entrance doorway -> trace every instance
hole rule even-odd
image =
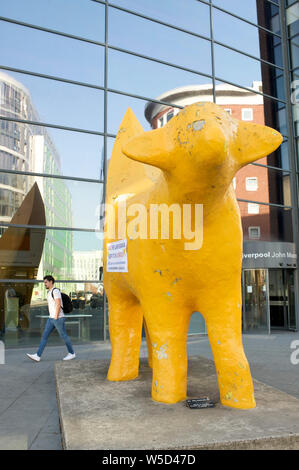
[[[290,269],[244,269],[242,275],[243,297],[243,331],[270,334],[271,329],[275,329],[296,330],[296,321],[294,291],[294,270]]]

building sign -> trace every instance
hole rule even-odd
[[[242,265],[243,269],[274,268],[297,268],[297,255],[294,243],[276,242],[244,241],[243,246],[243,261]]]
[[[113,242],[107,244],[107,269],[106,267],[107,272],[128,272],[127,248],[127,239],[123,240],[120,240]]]

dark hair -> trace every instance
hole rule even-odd
[[[47,275],[42,279],[50,281],[51,281],[54,285],[55,281],[54,277],[50,275]]]

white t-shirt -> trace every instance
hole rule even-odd
[[[59,299],[61,300],[61,304],[63,307],[63,304],[60,290],[58,288],[54,287],[52,289],[48,291],[47,298],[48,302],[49,314],[50,318],[55,318],[56,314],[56,306],[55,299]],[[64,315],[62,308],[61,308],[59,313],[59,317],[57,318],[61,318],[65,316]],[[53,297],[52,294],[52,290],[53,292]],[[54,296],[54,300],[53,298]]]

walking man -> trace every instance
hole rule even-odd
[[[65,328],[65,317],[63,311],[63,306],[61,294],[58,288],[54,287],[55,279],[50,275],[44,276],[44,284],[48,292],[47,297],[48,303],[49,315],[38,350],[36,354],[26,354],[30,359],[34,361],[39,362],[44,349],[47,343],[47,341],[52,331],[56,328],[60,336],[64,341],[68,350],[68,355],[62,359],[65,360],[70,360],[76,358],[70,339],[67,334]]]

